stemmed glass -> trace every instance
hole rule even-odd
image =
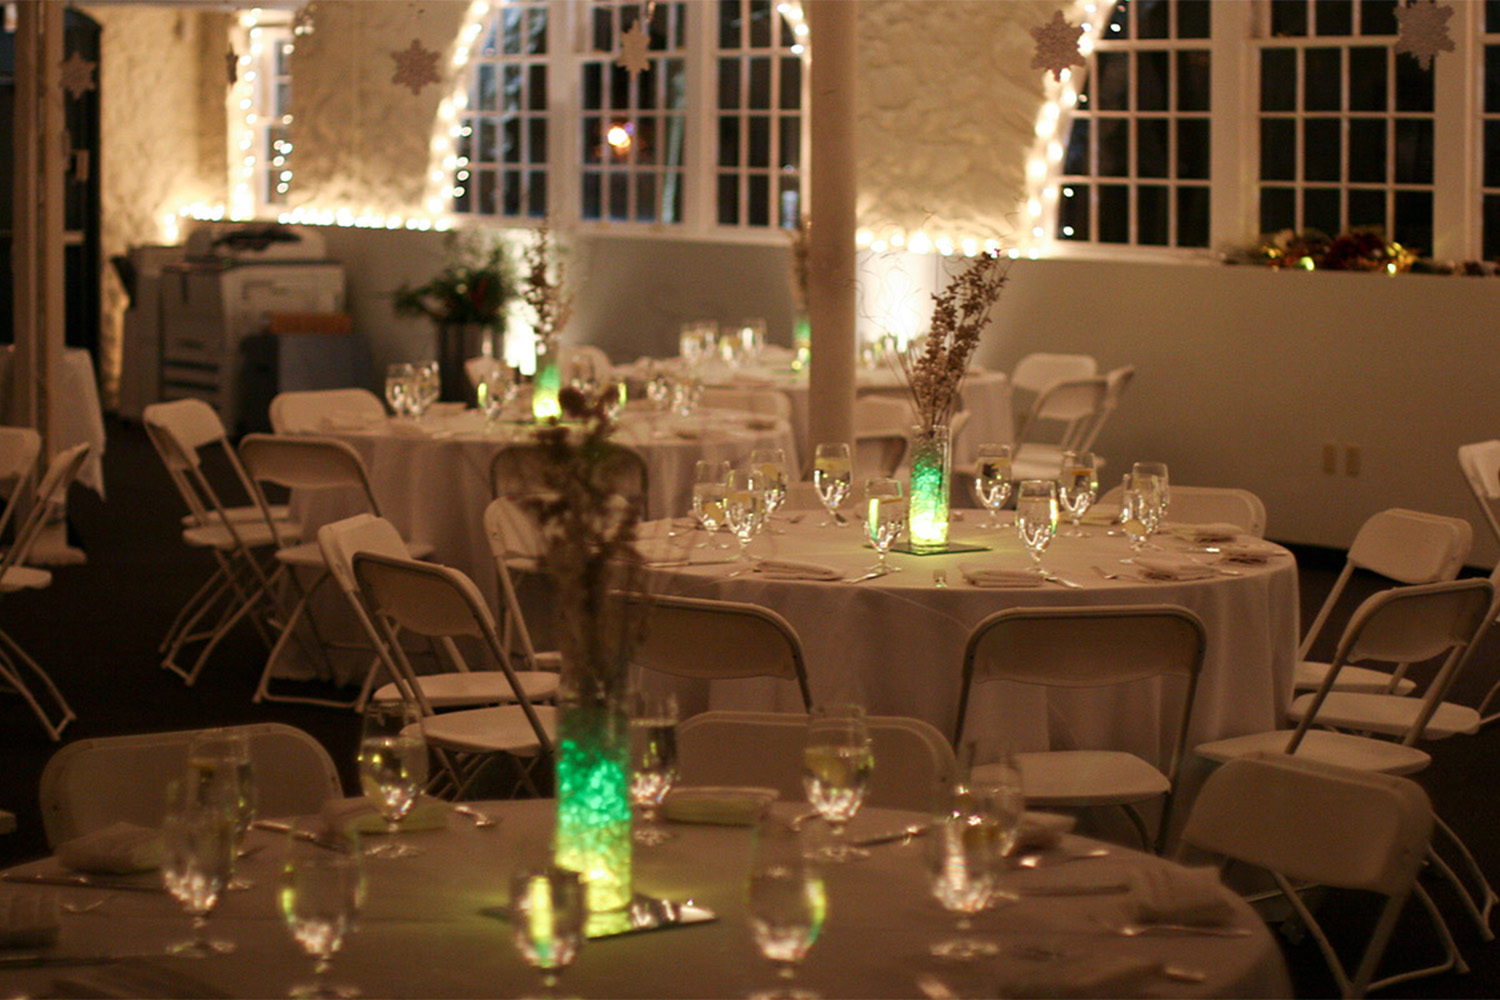
[[[753,364],[760,362],[765,345],[767,330],[767,325],[765,319],[759,317],[745,318],[739,325],[738,332],[742,354]]]
[[[415,805],[428,777],[428,750],[421,728],[421,718],[415,706],[399,702],[372,702],[365,712],[358,760],[361,788],[365,796],[385,820],[389,837],[387,842],[367,850],[368,856],[395,859],[407,858],[424,853],[421,849],[397,842],[395,838],[401,822]]]
[[[907,516],[907,504],[900,481],[889,477],[873,477],[865,481],[864,489],[867,506],[866,519],[867,532],[877,552],[878,561],[875,571],[882,575],[899,570],[887,565],[887,554],[890,547],[905,528]]]
[[[632,763],[630,790],[631,804],[640,811],[640,821],[633,834],[635,842],[648,846],[657,845],[673,838],[673,834],[657,824],[657,813],[664,799],[677,779],[679,772],[676,736],[678,709],[675,695],[636,691],[632,696],[630,724]]]
[[[164,885],[192,917],[193,938],[169,945],[166,953],[182,957],[202,958],[235,951],[235,942],[208,937],[207,921],[233,877],[236,857],[235,836],[239,799],[237,779],[228,771],[218,773],[206,781],[195,781],[193,774],[168,786],[168,808],[162,831],[166,858],[162,868]]]
[[[1163,511],[1160,482],[1154,475],[1133,473],[1129,474],[1122,496],[1121,529],[1125,532],[1135,553],[1139,553],[1148,545],[1147,540],[1159,525]]]
[[[927,859],[931,890],[940,905],[957,916],[957,937],[934,943],[929,950],[934,956],[957,961],[965,961],[998,953],[997,944],[970,936],[972,916],[1001,900],[1015,901],[1015,896],[1000,889],[997,881],[1005,866],[1005,859],[1014,846],[1024,807],[1018,774],[1001,770],[989,779],[993,784],[980,785],[966,781],[952,787],[946,804],[927,834]]]
[[[740,547],[737,559],[743,560],[748,558],[747,554],[750,543],[763,525],[766,505],[766,481],[760,473],[749,470],[732,470],[726,479],[724,510],[726,521],[739,542]]]
[[[1160,521],[1167,519],[1170,502],[1169,476],[1167,465],[1162,462],[1136,462],[1132,467],[1131,474],[1134,482],[1140,487],[1144,485],[1141,481],[1144,476],[1154,480],[1157,512],[1156,522],[1149,526],[1149,531],[1154,534]]]
[[[480,384],[480,404],[486,420],[486,430],[493,430],[506,410],[518,395],[520,388],[515,369],[505,364],[495,364],[485,375]]]
[[[700,378],[693,374],[689,373],[678,378],[673,387],[672,407],[678,417],[689,417],[695,409],[702,394],[703,384]]]
[[[827,915],[827,896],[822,876],[806,859],[800,837],[796,831],[778,824],[765,824],[758,831],[749,881],[747,915],[752,935],[761,954],[776,965],[780,982],[775,990],[751,994],[755,998],[816,998],[817,994],[797,988],[794,983],[797,967],[820,934]]]
[[[415,373],[412,365],[405,363],[388,365],[385,386],[385,398],[395,417],[411,416],[414,395],[413,384]]]
[[[787,478],[787,464],[784,450],[780,448],[765,448],[752,450],[749,457],[749,467],[763,475],[767,484],[766,497],[766,516],[769,520],[785,503],[788,491]]]
[[[815,449],[813,480],[818,496],[828,513],[830,519],[821,526],[836,526],[845,523],[837,511],[847,497],[852,487],[852,463],[849,444],[845,443],[819,443]]]
[[[510,920],[514,944],[527,963],[541,972],[544,989],[550,996],[556,987],[559,974],[571,964],[585,939],[584,931],[587,914],[583,885],[577,872],[554,867],[516,873],[511,880]]]
[[[1023,480],[1017,488],[1017,530],[1033,561],[1033,568],[1036,573],[1042,573],[1041,556],[1055,535],[1058,521],[1057,484],[1055,480]]]
[[[653,408],[650,423],[653,438],[661,435],[657,425],[660,414],[672,411],[675,394],[675,387],[672,374],[667,368],[653,362],[649,367],[646,385],[646,395]]]
[[[707,548],[714,548],[713,535],[721,525],[725,524],[725,484],[729,470],[728,463],[701,459],[695,466],[692,493],[692,514],[708,537],[703,544]]]
[[[438,362],[431,360],[415,362],[412,366],[412,372],[410,410],[412,416],[421,419],[433,402],[437,401],[440,391],[440,375]]]
[[[809,803],[828,824],[833,839],[816,852],[819,859],[840,862],[867,857],[869,851],[847,844],[843,839],[844,827],[857,813],[865,796],[874,764],[873,751],[863,708],[852,704],[837,704],[816,708],[810,716],[804,752],[803,783]]]
[[[1012,465],[1012,450],[1009,444],[981,444],[977,453],[975,484],[975,492],[982,505],[988,510],[991,526],[999,526],[998,511],[1012,495],[1011,469]]]
[[[237,855],[255,819],[257,798],[253,767],[247,734],[218,729],[197,732],[190,741],[188,755],[188,780],[190,793],[205,798],[219,793],[215,786],[227,782],[225,793],[234,796],[234,846]],[[226,887],[235,890],[249,889],[253,883],[236,875]]]
[[[295,985],[288,995],[297,1000],[315,1000],[319,998],[352,998],[361,995],[356,987],[328,982],[326,977],[334,954],[339,951],[346,935],[354,931],[365,897],[365,882],[358,836],[350,830],[331,833],[316,825],[294,824],[288,839],[279,895],[282,917],[295,942],[315,961],[312,982]]]
[[[1068,516],[1071,526],[1065,536],[1077,538],[1090,537],[1090,533],[1081,529],[1080,522],[1082,517],[1097,498],[1098,485],[1095,455],[1091,452],[1065,451],[1062,456],[1058,489],[1058,500],[1061,508]]]

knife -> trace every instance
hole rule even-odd
[[[903,842],[922,835],[928,831],[928,823],[915,823],[901,829],[850,841],[851,846],[863,848],[895,842]]]
[[[1065,579],[1049,572],[1044,572],[1042,575],[1045,580],[1073,589],[1085,589],[1082,585],[1070,580]]]
[[[56,872],[27,872],[7,871],[0,874],[0,879],[10,882],[32,884],[65,886],[130,891],[165,892],[164,887],[159,882],[155,884],[120,878],[94,876],[80,873]]]

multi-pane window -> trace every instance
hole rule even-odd
[[[721,0],[717,5],[717,139],[716,212],[720,226],[795,227],[800,216],[801,95],[802,79],[801,41],[792,28],[777,12],[773,0]]]
[[[1500,260],[1500,2],[1489,0],[1485,5],[1483,31],[1483,103],[1481,113],[1483,136],[1482,145],[1481,186],[1483,234],[1482,238],[1484,259]]]
[[[1434,178],[1434,74],[1410,55],[1394,51],[1398,28],[1395,0],[1277,0],[1271,4],[1269,37],[1259,42],[1259,220],[1261,232],[1316,229],[1330,235],[1357,228],[1374,229],[1422,254],[1433,252]]]
[[[249,26],[244,38],[246,46],[238,64],[241,88],[235,95],[243,124],[231,151],[231,163],[242,164],[246,193],[254,202],[245,206],[263,214],[287,203],[292,184],[292,126],[291,99],[292,89],[291,58],[294,48],[293,35],[289,24],[257,21]]]
[[[544,218],[547,214],[548,185],[549,65],[549,4],[512,2],[500,7],[490,20],[473,57],[467,107],[460,124],[459,169],[455,176],[455,207],[458,212],[505,218]]]
[[[1056,236],[1059,240],[1169,247],[1205,247],[1209,241],[1211,115],[1213,108],[1210,91],[1210,0],[1126,0],[1114,4],[1104,30],[1095,42],[1073,112],[1060,176]]]

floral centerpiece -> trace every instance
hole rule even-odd
[[[960,401],[962,386],[974,353],[1007,278],[1009,260],[993,251],[970,259],[935,297],[930,331],[893,356],[909,388],[918,422],[912,433],[908,528],[913,550],[920,552],[942,551],[947,546],[951,468],[951,422]]]
[[[1241,262],[1282,269],[1328,270],[1383,272],[1393,274],[1412,270],[1418,256],[1398,242],[1387,240],[1378,229],[1357,228],[1331,237],[1316,229],[1308,229],[1299,233],[1289,229],[1265,237],[1252,249],[1229,256],[1232,263]]]
[[[549,227],[544,225],[537,229],[533,240],[523,252],[524,268],[522,278],[521,297],[533,313],[537,358],[532,397],[533,417],[539,421],[557,417],[561,412],[558,395],[561,384],[559,337],[571,314],[572,297],[564,292],[566,273],[562,262],[555,262]]]
[[[451,241],[449,245],[455,259],[432,278],[419,286],[404,284],[395,293],[393,305],[397,315],[424,316],[436,323],[439,335],[438,359],[442,381],[442,399],[464,399],[467,393],[463,366],[466,359],[480,353],[492,353],[495,337],[503,337],[505,309],[516,292],[511,266],[503,244]]]

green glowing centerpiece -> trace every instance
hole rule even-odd
[[[532,385],[532,413],[538,423],[562,417],[559,395],[561,384],[560,335],[568,320],[571,310],[571,296],[564,294],[565,269],[560,262],[554,263],[549,226],[543,225],[537,229],[534,240],[523,250],[524,268],[521,285],[521,297],[533,313],[536,342],[536,367]]]
[[[557,349],[550,349],[544,341],[539,340],[537,346],[536,368],[532,384],[532,417],[538,422],[560,418],[562,412],[558,397],[561,386],[561,375]]]
[[[579,872],[585,881],[588,907],[591,912],[619,910],[629,904],[632,894],[632,858],[631,807],[629,795],[630,765],[628,718],[619,703],[600,703],[569,696],[560,706],[556,776],[557,810],[554,847],[556,865]]]
[[[947,547],[950,518],[951,444],[950,427],[945,424],[934,427],[913,427],[910,444],[910,476],[908,510],[908,532],[913,550],[920,553],[942,551]]]

